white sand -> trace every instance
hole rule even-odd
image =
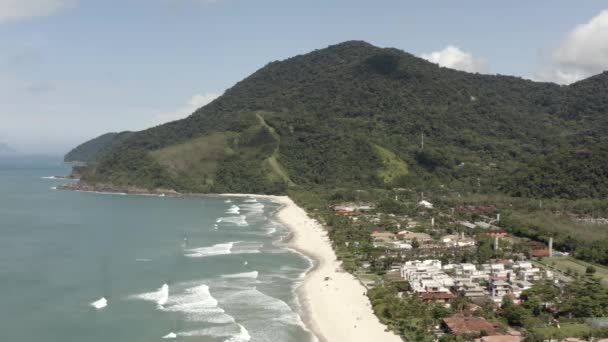
[[[341,269],[325,231],[319,223],[309,217],[304,210],[296,205],[288,196],[266,196],[244,195],[243,196],[268,198],[283,205],[277,214],[277,219],[290,228],[293,234],[290,246],[312,258],[315,262],[315,266],[306,276],[302,285],[298,290],[299,299],[304,308],[305,322],[321,341],[328,342],[402,342],[401,338],[391,332],[384,331],[386,328],[373,313],[369,300],[364,294],[366,290],[355,277]],[[330,279],[325,281],[326,276]]]

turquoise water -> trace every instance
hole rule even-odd
[[[218,198],[207,197],[175,198],[69,192],[51,189],[65,181],[42,178],[48,176],[68,174],[69,169],[54,160],[0,161],[0,304],[0,340],[26,342],[117,341],[165,341],[170,338],[180,341],[309,341],[313,338],[301,322],[294,288],[310,265],[306,258],[286,249],[280,241],[287,233],[286,228],[270,219],[278,205],[267,201],[242,198]],[[104,298],[108,305],[98,309],[91,304]]]

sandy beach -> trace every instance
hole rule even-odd
[[[337,260],[326,233],[322,226],[308,216],[305,211],[294,203],[288,196],[260,196],[282,204],[282,208],[277,212],[276,217],[279,221],[289,227],[294,235],[288,245],[313,259],[316,266],[306,275],[303,283],[298,290],[298,296],[304,310],[304,319],[308,327],[316,334],[321,342],[402,342],[401,338],[391,332],[384,331],[387,327],[381,324],[373,312],[369,300],[364,294],[366,290],[357,279],[347,272],[341,271],[340,264]]]

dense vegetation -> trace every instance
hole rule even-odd
[[[119,185],[155,186],[171,187],[181,191],[252,191],[266,193],[283,193],[288,188],[435,188],[446,187],[462,193],[501,192],[517,196],[569,198],[602,197],[608,195],[608,143],[603,133],[607,127],[608,99],[608,72],[566,87],[505,76],[472,74],[443,68],[399,50],[378,48],[364,42],[350,41],[267,65],[234,86],[218,99],[184,119],[132,134],[112,144],[92,144],[105,147],[96,153],[86,153],[99,161],[83,177],[88,182],[115,182]],[[141,154],[135,158],[120,157],[124,153]]]
[[[63,159],[67,162],[93,162],[99,160],[104,155],[109,152],[112,148],[117,146],[132,134],[132,132],[122,132],[120,133],[107,133],[97,137],[82,144],[71,150]]]
[[[605,198],[608,194],[608,141],[603,133],[608,126],[608,73],[600,74],[567,87],[504,76],[478,75],[442,68],[399,50],[378,48],[363,42],[347,42],[278,62],[272,62],[237,84],[218,99],[187,118],[136,133],[107,134],[82,145],[66,156],[66,160],[94,161],[81,177],[87,182],[151,188],[170,188],[184,192],[236,192],[281,193],[308,190],[329,193],[336,189],[388,189],[398,187],[461,198],[499,192],[523,198],[550,198],[571,200],[547,202],[541,212],[527,203],[508,210],[512,203],[502,203],[503,226],[518,235],[545,242],[552,235],[559,250],[574,251],[577,257],[590,262],[608,264],[608,237],[602,229],[592,229],[556,212],[578,212],[581,216],[607,215],[605,202],[570,201],[585,198]]]

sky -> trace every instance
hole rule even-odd
[[[24,153],[63,154],[76,145],[96,136],[110,131],[139,130],[184,117],[223,93],[226,89],[271,61],[279,60],[348,40],[364,40],[380,47],[394,47],[414,54],[443,66],[472,72],[511,75],[537,80],[567,84],[608,69],[608,4],[604,1],[523,0],[501,1],[473,0],[467,1],[341,0],[0,0],[0,145]]]

